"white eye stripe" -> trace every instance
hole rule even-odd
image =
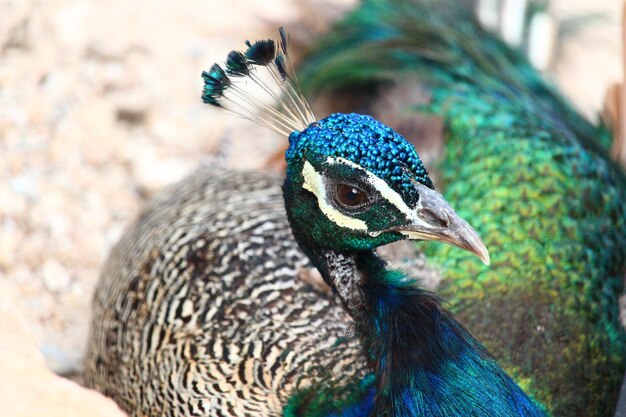
[[[326,216],[337,225],[355,230],[368,231],[367,225],[364,221],[346,215],[340,212],[328,202],[325,184],[325,177],[318,173],[315,169],[308,161],[305,161],[302,173],[305,179],[304,188],[312,192],[317,198],[319,207]],[[407,222],[417,225],[429,226],[418,215],[419,210],[422,206],[419,200],[416,209],[411,209],[404,201],[400,195],[394,190],[383,180],[366,169],[355,163],[344,158],[336,158],[328,157],[326,162],[330,164],[343,164],[364,171],[366,175],[366,180],[379,192],[382,197],[406,216]],[[372,231],[368,233],[373,236],[381,232]]]
[[[348,216],[342,213],[335,208],[328,202],[324,177],[316,171],[314,167],[307,161],[305,161],[302,172],[304,179],[304,189],[308,190],[316,196],[320,209],[328,219],[332,221],[339,226],[355,230],[368,231],[367,224],[362,220]]]
[[[415,224],[425,224],[417,215],[418,210],[422,205],[418,202],[416,209],[412,209],[407,205],[399,194],[394,190],[383,180],[359,165],[343,158],[332,158],[328,157],[327,162],[333,164],[341,163],[364,171],[367,177],[367,180],[380,194],[384,198],[406,216],[409,221]]]

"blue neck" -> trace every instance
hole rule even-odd
[[[377,385],[372,416],[447,416],[544,416],[545,414],[497,364],[489,354],[443,307],[437,297],[417,287],[416,282],[406,277],[401,272],[387,270],[384,262],[371,252],[365,252],[356,256],[356,265],[361,277],[361,283],[364,295],[363,310],[353,316],[355,320],[355,329],[362,342],[363,352],[369,363],[370,368],[377,377]]]
[[[538,417],[546,415],[497,364],[489,354],[454,318],[443,306],[437,297],[419,287],[416,281],[407,277],[398,271],[388,270],[385,263],[372,251],[343,253],[308,245],[295,229],[294,236],[324,278],[335,290],[353,319],[355,331],[361,342],[362,353],[375,379],[374,391],[356,387],[356,391],[361,391],[360,400],[348,402],[345,406],[330,413],[302,404],[296,406],[297,416],[404,417],[458,417],[477,416],[500,417],[527,416]],[[314,390],[308,393],[306,404],[319,395]]]

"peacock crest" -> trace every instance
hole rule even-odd
[[[205,103],[219,107],[266,127],[287,137],[291,132],[303,130],[317,120],[299,87],[293,64],[288,52],[288,37],[283,27],[279,29],[280,40],[260,40],[253,43],[246,41],[247,49],[243,52],[234,50],[229,53],[223,66],[216,62],[209,70],[202,73],[204,84],[202,99]]]

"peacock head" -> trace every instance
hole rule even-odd
[[[289,147],[286,153],[287,169],[284,191],[286,210],[295,236],[304,250],[315,248],[339,251],[354,251],[367,250],[402,239],[435,240],[457,246],[477,255],[484,263],[489,264],[489,255],[479,236],[452,208],[434,187],[414,147],[398,133],[370,116],[335,113],[317,122],[297,85],[287,50],[287,39],[281,27],[281,40],[277,42],[271,40],[249,43],[246,52],[230,52],[224,69],[217,64],[202,75],[205,81],[203,99],[206,103],[225,108],[289,137]],[[249,94],[238,81],[249,78],[279,103],[277,108],[269,107]],[[258,70],[264,68],[269,75],[269,81],[264,81]],[[278,86],[278,91],[273,91],[271,86]]]
[[[423,164],[413,146],[395,131],[369,116],[337,113],[310,125],[301,132],[294,132],[289,136],[290,145],[286,153],[287,169],[285,193],[286,205],[293,229],[307,231],[303,238],[310,245],[344,251],[365,250],[403,239],[436,240],[457,246],[476,254],[484,263],[489,263],[489,255],[477,233],[458,216],[442,196],[436,191]]]

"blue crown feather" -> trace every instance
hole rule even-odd
[[[384,180],[410,204],[416,204],[418,197],[413,181],[417,181],[433,189],[433,184],[415,149],[406,139],[389,127],[370,116],[355,114],[347,114],[335,113],[311,125],[301,132],[294,132],[289,136],[290,146],[286,153],[287,160],[302,159],[305,153],[311,153],[349,160]]]
[[[238,51],[231,51],[228,55],[226,62],[226,71],[228,75],[235,77],[242,77],[250,75],[251,68],[250,64],[243,53]]]
[[[253,64],[263,66],[270,64],[276,55],[276,45],[275,41],[271,40],[259,40],[252,44],[245,53],[246,58]]]
[[[285,60],[284,55],[283,55],[279,53],[275,56],[274,62],[283,81],[289,78],[285,65]]]
[[[221,107],[219,100],[223,95],[225,90],[229,87],[231,83],[225,72],[220,65],[216,63],[211,68],[209,71],[203,71],[202,76],[204,80],[204,86],[202,98],[205,103]]]

